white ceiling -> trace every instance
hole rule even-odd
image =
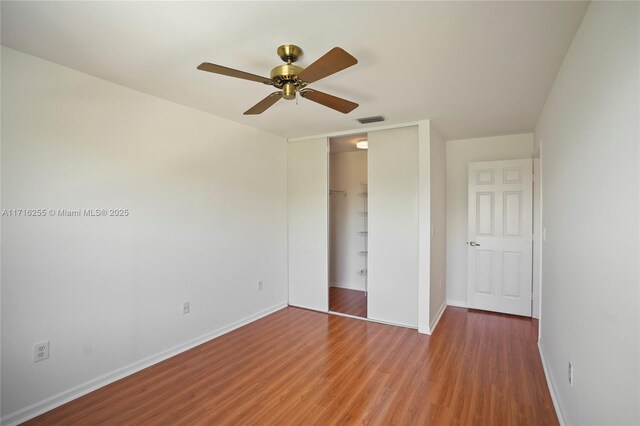
[[[380,114],[387,118],[387,124],[432,119],[448,139],[454,139],[524,132],[532,130],[563,58],[588,4],[579,2],[223,2],[1,2],[1,41],[7,46],[125,86],[283,136],[298,137],[359,128],[356,118]],[[269,77],[270,68],[282,63],[274,51],[282,43],[293,43],[303,47],[304,55],[297,64],[304,67],[336,45],[343,48],[359,59],[359,64],[310,86],[361,104],[347,116],[306,100],[281,101],[260,116],[242,116],[243,112],[273,90],[262,84],[196,71],[197,64],[207,61]]]

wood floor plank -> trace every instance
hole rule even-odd
[[[107,424],[250,425],[388,425],[463,425],[558,424],[537,349],[537,320],[451,307],[446,309],[433,336],[420,335],[414,330],[319,313],[291,307],[278,312],[95,391],[27,422],[32,425]]]

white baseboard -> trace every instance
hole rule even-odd
[[[289,302],[288,305],[290,307],[298,308],[310,311],[322,313],[329,313],[328,306],[326,310],[316,308],[299,305],[292,303]]]
[[[234,330],[286,307],[287,303],[280,303],[228,325],[184,343],[138,361],[91,380],[39,402],[7,415],[0,419],[0,424],[13,426],[26,421],[66,403],[107,385],[167,359],[179,354]]]
[[[456,307],[467,308],[467,302],[465,301],[453,300],[449,300],[448,298],[447,303],[448,306]]]
[[[436,327],[444,312],[447,306],[447,302],[445,301],[444,300],[434,320],[430,326],[430,335],[434,332]]]
[[[538,348],[543,367],[544,372],[548,388],[551,395],[552,400],[559,422],[561,426],[565,426],[566,422],[563,415],[556,395],[554,383],[543,354],[542,348],[539,341],[538,344]]]
[[[351,284],[337,283],[332,282],[331,284],[330,282],[330,287],[335,287],[348,289],[361,291],[365,291],[365,289],[361,286]]]
[[[438,312],[435,318],[430,324],[429,326],[424,328],[422,327],[418,327],[418,329],[419,333],[424,334],[431,335],[433,332],[445,310],[447,306],[447,303],[445,299],[442,304],[438,311]]]

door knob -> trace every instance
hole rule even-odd
[[[468,243],[471,245],[469,246],[476,247],[480,246],[481,245],[477,243],[472,241],[473,242]]]

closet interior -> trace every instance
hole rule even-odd
[[[368,149],[367,133],[330,138],[329,159],[329,275],[329,311],[367,318],[368,268]]]

